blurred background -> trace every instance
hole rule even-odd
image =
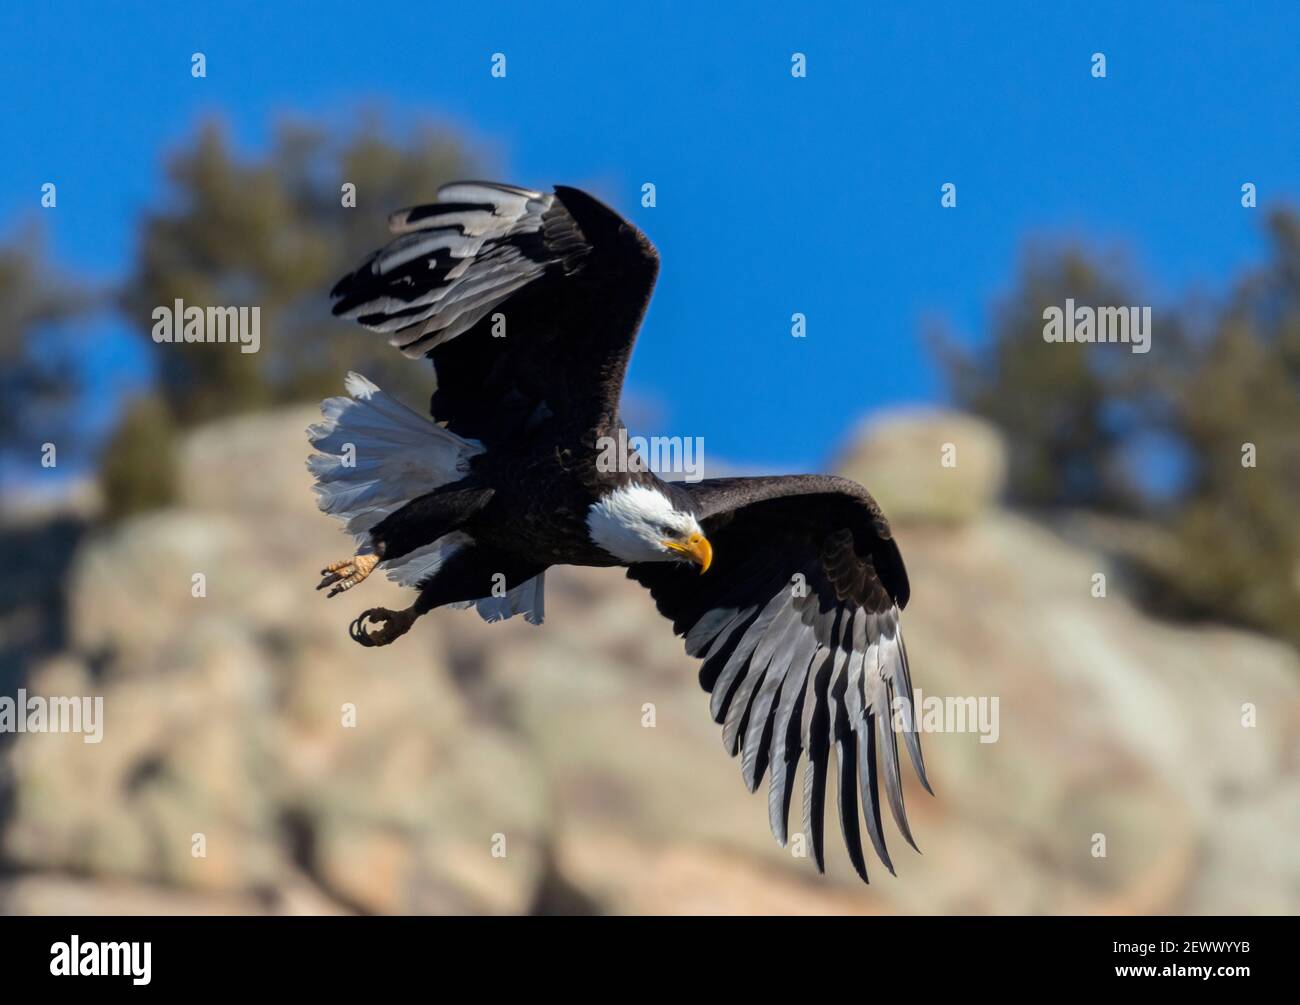
[[[0,479],[0,695],[103,695],[105,737],[0,733],[0,911],[290,913],[1296,913],[1300,906],[1300,119],[1299,12],[1291,5],[1018,5],[718,11],[682,4],[609,10],[489,3],[473,7],[224,4],[193,11],[121,3],[111,15],[57,3],[0,12],[0,128]],[[351,548],[310,493],[305,428],[353,368],[421,408],[431,376],[373,336],[328,317],[328,287],[384,238],[386,214],[461,176],[586,187],[634,220],[660,247],[664,267],[628,381],[626,418],[635,433],[704,437],[707,474],[836,469],[868,485],[893,521],[913,580],[906,625],[916,684],[928,695],[998,697],[1000,738],[934,733],[923,738],[936,795],[905,791],[922,857],[892,838],[899,879],[877,866],[863,888],[831,839],[827,878],[772,842],[763,798],[746,794],[680,644],[640,590],[612,570],[552,573],[544,628],[436,611],[395,647],[362,651],[345,630],[362,607],[405,604],[378,578],[333,602],[312,591],[321,566]],[[174,301],[261,306],[261,352],[151,342],[152,309]],[[1076,304],[1151,306],[1152,350],[1044,343],[1043,308]],[[790,338],[792,314],[807,316],[807,338]]]

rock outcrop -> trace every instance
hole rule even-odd
[[[749,795],[726,757],[690,660],[640,589],[613,570],[558,570],[548,576],[547,624],[485,624],[466,611],[435,612],[392,648],[363,650],[347,638],[346,623],[365,606],[400,606],[397,589],[378,577],[333,601],[312,591],[322,564],[349,552],[349,541],[314,506],[304,465],[306,409],[220,422],[191,435],[182,453],[183,504],[92,535],[79,548],[67,584],[68,646],[29,667],[22,685],[32,694],[103,696],[104,737],[95,745],[74,734],[22,734],[2,743],[0,910],[12,912],[516,912],[555,910],[674,913],[1056,912],[1297,913],[1300,900],[1300,660],[1288,646],[1227,628],[1166,626],[1142,614],[1113,585],[1098,596],[1108,560],[996,505],[1005,462],[997,434],[971,418],[940,413],[882,419],[845,453],[843,469],[873,490],[892,517],[910,570],[914,597],[904,619],[917,687],[957,711],[959,699],[996,700],[996,743],[972,729],[923,737],[936,796],[905,789],[920,857],[889,832],[899,879],[876,866],[870,888],[858,884],[834,838],[825,879],[768,835],[765,799]],[[956,467],[943,465],[945,444],[956,445]]]

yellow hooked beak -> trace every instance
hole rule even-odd
[[[708,572],[712,559],[712,550],[710,542],[701,534],[692,534],[686,543],[670,540],[663,541],[664,547],[686,557],[700,566],[700,573]]]

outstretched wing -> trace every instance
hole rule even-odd
[[[864,882],[867,878],[859,826],[859,795],[869,838],[883,864],[893,872],[881,825],[879,775],[895,821],[904,838],[915,848],[904,809],[894,711],[917,776],[929,791],[919,742],[908,664],[898,617],[909,594],[906,572],[888,524],[871,495],[854,482],[826,475],[708,480],[679,486],[692,495],[699,520],[713,547],[714,562],[706,575],[680,564],[650,563],[631,566],[628,576],[649,588],[661,613],[671,619],[689,654],[704,660],[699,673],[728,752],[740,755],[743,781],[754,792],[770,767],[769,814],[772,831],[783,847],[799,759],[806,752],[803,792],[804,830],[820,872],[824,869],[823,813],[830,751],[835,750],[839,817],[850,860]]]
[[[658,257],[648,239],[609,208],[577,188],[557,187],[554,194],[483,182],[459,182],[440,188],[437,202],[400,211],[389,218],[395,239],[335,285],[333,312],[389,336],[389,342],[410,357],[429,356],[436,370],[437,388],[431,402],[432,416],[456,433],[490,445],[555,417],[584,430],[616,417],[626,365],[658,272]]]

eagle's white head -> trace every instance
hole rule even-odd
[[[620,487],[603,496],[588,509],[587,524],[591,540],[620,561],[627,563],[663,561],[689,561],[699,565],[701,572],[707,571],[712,559],[712,549],[694,515],[675,508],[669,497],[649,486],[632,484]]]

